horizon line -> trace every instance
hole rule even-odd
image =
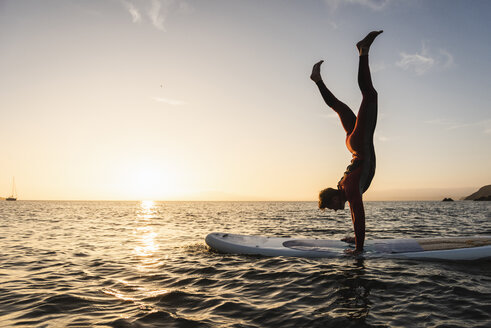
[[[15,201],[32,201],[75,202],[144,202],[148,201],[157,202],[312,202],[316,203],[317,200],[273,200],[275,199],[267,200],[255,200],[251,199],[249,200],[245,199],[239,200],[226,200],[214,199],[216,200],[205,199],[201,200],[197,199],[190,199],[188,200],[184,199],[164,200],[142,199],[137,200],[133,199],[18,199]],[[387,199],[385,200],[364,200],[363,203],[370,202],[441,202],[444,200],[434,199],[403,199],[391,200]],[[458,199],[453,199],[453,201],[473,201],[460,198]],[[2,197],[0,200],[2,201],[6,201],[6,199]]]

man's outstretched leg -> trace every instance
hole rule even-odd
[[[372,31],[364,39],[357,43],[357,47],[359,51],[359,59],[358,82],[363,98],[358,114],[354,131],[350,138],[350,143],[353,149],[355,149],[362,155],[365,160],[364,165],[360,179],[360,188],[364,193],[368,188],[375,173],[376,159],[373,141],[374,130],[376,126],[378,109],[377,100],[378,95],[372,83],[369,65],[368,55],[370,46],[374,40],[382,31]]]
[[[358,83],[363,96],[373,96],[374,93],[377,94],[373,86],[368,62],[368,55],[370,47],[373,42],[377,36],[384,31],[373,31],[368,34],[364,39],[358,42],[356,46],[359,52],[359,58]]]
[[[344,103],[337,99],[325,85],[321,78],[320,69],[323,59],[313,66],[312,73],[310,77],[317,85],[322,96],[327,105],[333,109],[339,116],[341,120],[343,127],[348,135],[351,133],[355,127],[356,117],[352,110]]]
[[[357,119],[355,130],[364,130],[355,132],[360,135],[356,137],[364,139],[373,137],[373,133],[375,128],[377,117],[377,93],[372,83],[369,66],[368,55],[371,44],[379,34],[384,31],[372,31],[364,39],[358,42],[356,46],[359,51],[359,59],[358,82],[363,97]]]

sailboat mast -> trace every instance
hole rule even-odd
[[[6,198],[7,201],[15,201],[17,200],[17,196],[15,182],[15,177],[13,177],[12,180],[12,191],[11,195]]]
[[[15,197],[17,196],[16,191],[15,181],[15,177],[13,177],[12,180],[12,196]]]

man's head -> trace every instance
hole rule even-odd
[[[319,193],[319,200],[318,205],[321,210],[327,208],[335,210],[341,209],[345,209],[345,203],[346,201],[343,194],[341,190],[337,189],[330,188],[326,188]]]

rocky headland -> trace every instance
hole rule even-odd
[[[488,185],[481,187],[478,191],[464,198],[464,200],[484,201],[491,201],[491,185]]]

